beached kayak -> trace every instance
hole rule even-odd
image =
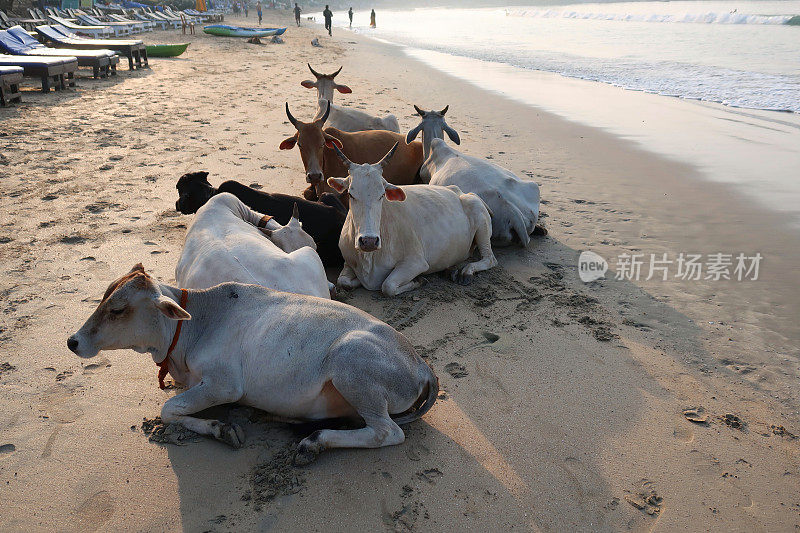
[[[224,25],[210,25],[204,27],[203,31],[208,34],[219,36],[242,37],[266,37],[283,34],[287,28],[252,28]]]
[[[185,52],[190,43],[182,43],[180,44],[171,44],[147,45],[146,49],[148,57],[175,57],[180,55]]]

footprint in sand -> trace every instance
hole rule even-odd
[[[105,358],[103,358],[93,363],[84,366],[83,371],[84,374],[91,374],[97,371],[111,366],[110,362]]]
[[[690,428],[680,426],[676,426],[673,430],[673,436],[678,440],[685,443],[690,443],[694,441],[694,431]]]
[[[98,491],[88,498],[76,509],[75,513],[80,530],[95,531],[101,528],[110,518],[113,514],[115,509],[114,501],[110,494],[106,491]]]
[[[0,445],[0,455],[10,454],[14,452],[16,448],[14,444],[9,443],[7,444]]]
[[[48,417],[57,423],[62,424],[70,423],[75,421],[83,415],[83,409],[77,405],[76,393],[80,386],[76,384],[65,384],[61,382],[46,390],[42,396],[39,408]]]

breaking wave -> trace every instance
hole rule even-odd
[[[714,24],[749,24],[772,25],[800,25],[800,15],[764,15],[729,12],[686,13],[680,14],[608,13],[586,12],[571,10],[550,9],[546,10],[532,9],[506,9],[506,15],[517,17],[558,18],[594,20],[625,21],[661,23],[691,23]]]

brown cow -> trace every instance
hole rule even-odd
[[[330,102],[325,113],[319,118],[309,123],[301,122],[293,117],[286,102],[286,115],[297,130],[294,135],[284,140],[280,145],[281,150],[291,150],[297,143],[306,172],[306,181],[312,185],[302,193],[306,199],[316,201],[323,192],[336,192],[326,183],[328,177],[347,177],[348,169],[332,149],[335,143],[351,161],[357,164],[376,164],[398,142],[399,146],[391,162],[383,169],[383,176],[390,183],[397,185],[407,185],[419,182],[419,170],[423,162],[423,149],[419,140],[406,145],[404,135],[384,130],[374,130],[355,132],[345,132],[332,127],[322,128],[330,113]]]

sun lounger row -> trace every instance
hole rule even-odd
[[[78,34],[96,37],[118,37],[155,29],[179,28],[184,25],[221,20],[225,17],[220,13],[202,13],[192,10],[177,12],[169,8],[158,10],[151,8],[125,9],[121,7],[115,9],[116,13],[110,10],[105,12],[97,8],[91,10],[75,9],[60,9],[49,7],[44,12],[36,7],[28,10],[33,19],[26,19],[27,23],[35,22],[37,26],[49,21],[58,24]],[[0,25],[11,26],[16,19],[10,19],[5,23],[0,16]]]
[[[110,49],[127,58],[130,70],[145,68],[149,67],[146,47],[142,41],[133,39],[121,40],[113,40],[91,39],[79,36],[60,24],[36,26],[41,39],[56,48],[63,48],[83,50],[91,50]]]
[[[6,30],[0,30],[0,105],[4,106],[19,99],[19,83],[22,77],[40,79],[43,92],[48,92],[52,87],[58,90],[75,85],[75,74],[78,66],[92,67],[94,78],[115,75],[120,53],[129,59],[129,68],[149,68],[146,47],[141,40],[104,40],[81,37],[58,25],[42,25],[37,27],[38,35],[58,48],[47,48],[20,26],[13,26]]]
[[[42,92],[48,92],[52,86],[57,90],[66,88],[67,85],[75,86],[75,73],[78,67],[78,61],[76,57],[65,56],[61,57],[31,56],[12,56],[0,54],[0,67],[19,67],[23,69],[23,76],[41,79]]]
[[[0,51],[13,56],[36,56],[59,57],[67,56],[77,58],[78,65],[91,67],[95,78],[116,75],[116,68],[120,58],[114,50],[104,48],[92,50],[88,49],[71,49],[61,50],[45,47],[20,26],[15,26],[7,30],[0,30]]]

